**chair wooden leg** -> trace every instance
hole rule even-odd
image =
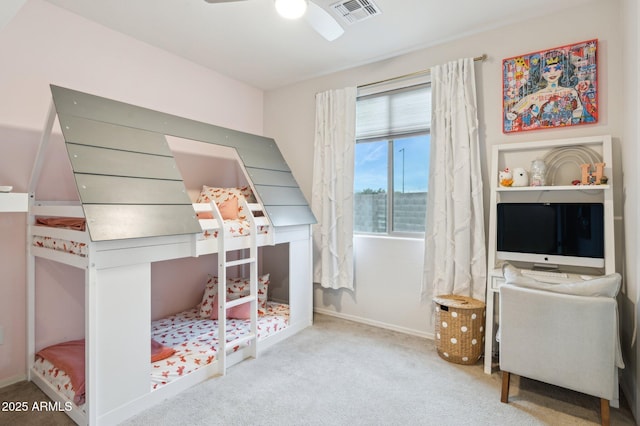
[[[600,399],[601,413],[601,422],[602,426],[609,426],[610,424],[610,415],[609,400],[602,398]]]
[[[502,383],[501,398],[501,402],[504,403],[508,403],[509,390],[510,382],[510,373],[505,371],[502,371]]]

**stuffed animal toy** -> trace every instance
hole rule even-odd
[[[512,186],[517,187],[529,186],[529,183],[528,173],[525,169],[521,168],[514,168],[513,173],[513,181]]]
[[[512,185],[513,181],[513,175],[510,169],[508,168],[503,169],[505,170],[499,171],[499,182],[500,186],[506,187],[510,187]]]

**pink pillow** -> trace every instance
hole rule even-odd
[[[235,197],[233,197],[228,199],[228,200],[217,205],[223,219],[226,220],[234,220],[238,219],[238,199]]]
[[[251,311],[251,303],[247,302],[237,306],[232,307],[227,309],[227,318],[232,319],[249,319]],[[211,318],[213,320],[218,320],[218,311],[217,307],[218,301],[218,294],[214,298],[214,307],[212,311]]]
[[[236,220],[240,217],[238,216],[239,210],[238,198],[231,198],[226,201],[221,203],[216,203],[219,210],[224,221],[225,220]],[[202,212],[197,212],[198,219],[213,219],[214,217],[213,213],[209,211],[204,211]]]

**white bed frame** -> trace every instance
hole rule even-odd
[[[225,372],[215,362],[154,391],[150,391],[150,337],[151,263],[218,252],[218,244],[213,240],[198,241],[193,234],[92,242],[88,232],[34,226],[35,216],[84,217],[82,206],[78,203],[37,200],[36,187],[45,159],[46,150],[56,115],[55,108],[52,104],[31,176],[27,238],[28,254],[27,261],[28,345],[27,358],[29,379],[37,385],[54,401],[69,402],[33,368],[36,345],[35,337],[36,319],[35,298],[38,279],[36,275],[36,258],[46,259],[85,270],[85,328],[86,402],[82,409],[75,406],[68,414],[76,423],[93,425],[116,424],[200,382]],[[260,352],[312,324],[312,254],[311,225],[297,225],[284,227],[269,226],[269,234],[257,236],[257,246],[289,243],[289,294],[290,316],[289,326],[271,337],[259,340],[248,349],[229,354],[226,359],[226,367],[235,364],[247,357],[247,350]],[[86,257],[34,246],[31,241],[34,235],[46,236],[86,243],[88,250]],[[235,237],[225,240],[225,251],[249,247],[249,237]],[[207,226],[216,227],[218,222],[214,219],[200,222]],[[127,346],[127,352],[111,349]],[[206,206],[195,205],[194,210],[206,209]],[[269,218],[256,218],[269,223]],[[251,207],[259,209],[259,204]]]

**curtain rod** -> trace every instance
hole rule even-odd
[[[357,86],[357,88],[362,88],[371,86],[392,81],[410,77],[421,75],[426,75],[430,74],[430,69],[422,70],[407,74],[386,79]],[[487,55],[483,53],[483,55],[473,58],[474,61],[479,61],[481,62],[487,59]]]

